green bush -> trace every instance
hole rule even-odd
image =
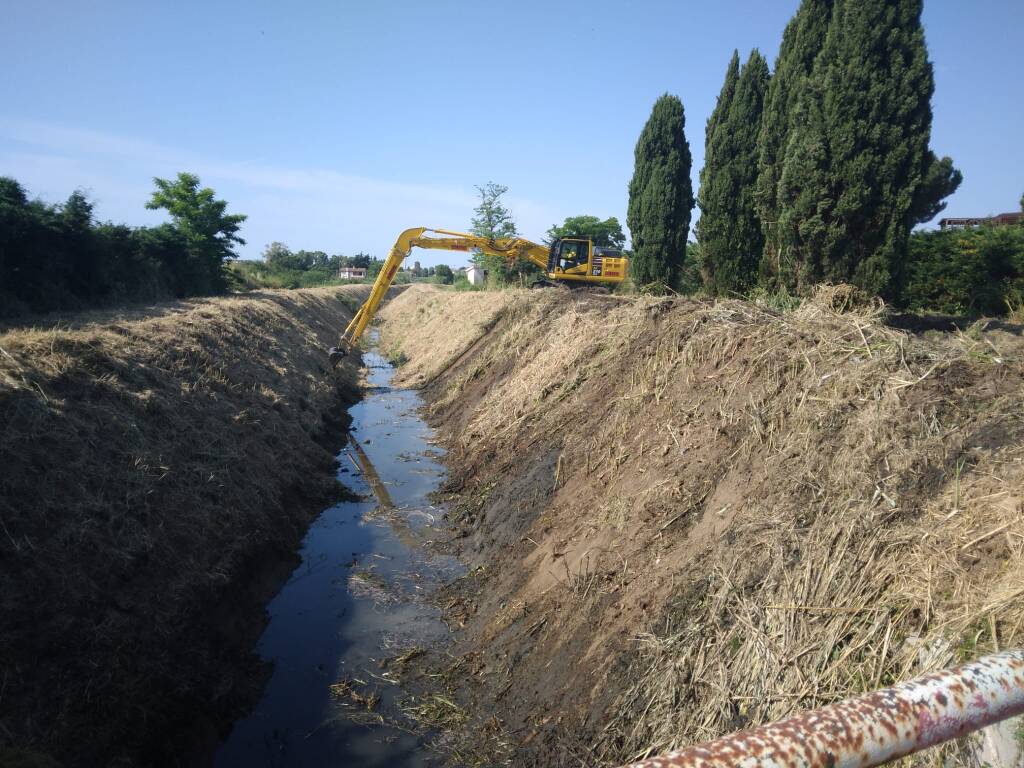
[[[899,288],[897,304],[910,311],[930,311],[952,314],[1004,314],[1020,304],[1024,294],[1024,227],[981,227],[967,230],[920,232],[911,237],[908,258]]]

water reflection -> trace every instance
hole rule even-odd
[[[459,565],[449,558],[427,557],[418,544],[433,535],[438,519],[427,497],[438,485],[443,472],[429,429],[418,416],[419,398],[415,391],[390,389],[392,367],[373,351],[364,356],[370,386],[366,398],[351,408],[353,438],[339,456],[341,480],[367,498],[330,507],[311,527],[301,548],[302,563],[268,607],[271,619],[259,645],[259,653],[276,666],[262,698],[252,715],[238,722],[216,756],[216,766],[424,766],[434,764],[418,736],[393,726],[402,692],[380,663],[410,648],[445,642],[449,632],[425,597],[438,582],[458,573]],[[379,697],[372,710],[354,705],[370,697]]]

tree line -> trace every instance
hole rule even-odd
[[[363,253],[348,256],[339,254],[330,255],[320,250],[293,250],[283,243],[275,241],[266,246],[259,260],[238,260],[230,263],[229,269],[237,288],[245,289],[268,288],[304,288],[353,282],[338,275],[343,267],[365,268],[369,276],[374,277],[379,271],[384,261]]]
[[[73,310],[101,304],[129,301],[147,301],[227,292],[232,282],[225,263],[236,256],[234,247],[245,242],[238,234],[244,215],[227,213],[227,204],[192,174],[182,173],[172,180],[154,179],[155,188],[145,207],[166,210],[172,221],[155,227],[136,227],[95,220],[93,203],[80,191],[73,192],[64,203],[53,205],[29,198],[25,189],[13,178],[0,177],[0,315],[10,316],[28,311]]]
[[[695,201],[690,180],[691,162],[682,101],[668,93],[657,100],[635,147],[635,172],[630,183],[627,223],[633,238],[632,278],[636,284],[702,291],[712,295],[748,295],[753,291],[802,295],[821,282],[847,282],[904,307],[950,311],[1003,311],[1024,295],[1024,231],[911,234],[914,227],[935,217],[963,179],[949,157],[938,158],[930,148],[934,81],[921,23],[922,0],[804,0],[785,30],[773,73],[756,48],[741,65],[738,52],[733,52],[716,105],[705,128],[705,160]],[[694,202],[701,208],[694,247],[686,245]]]
[[[230,269],[240,288],[299,288],[320,286],[375,279],[383,266],[385,260],[361,252],[352,256],[339,254],[329,255],[325,251],[293,250],[283,243],[275,241],[266,246],[259,261],[236,260],[230,264]],[[403,267],[395,277],[397,283],[410,282],[415,279],[427,279],[442,284],[451,284],[456,281],[453,270],[445,264],[424,267],[416,260],[411,267]],[[342,278],[339,273],[345,268],[366,269],[365,278]]]

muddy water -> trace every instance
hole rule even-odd
[[[407,697],[383,662],[413,649],[444,643],[449,632],[425,598],[434,587],[458,574],[459,565],[450,558],[424,556],[422,542],[442,537],[440,512],[426,498],[436,488],[443,473],[439,451],[430,444],[431,432],[416,413],[421,401],[415,391],[391,389],[392,367],[375,351],[364,354],[369,386],[364,400],[351,408],[353,441],[339,454],[341,480],[366,500],[339,504],[326,510],[308,532],[301,551],[302,563],[268,608],[271,618],[258,648],[263,658],[274,663],[273,675],[255,712],[237,723],[216,756],[216,766],[425,766],[433,763],[420,738],[403,728],[400,702]],[[364,701],[377,696],[380,702],[369,709]]]

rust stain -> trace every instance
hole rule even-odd
[[[631,764],[628,768],[731,768],[740,764],[745,768],[869,768],[965,734],[1024,711],[1024,649],[995,654],[947,671],[928,675],[817,710],[801,713],[791,718],[658,757]]]

